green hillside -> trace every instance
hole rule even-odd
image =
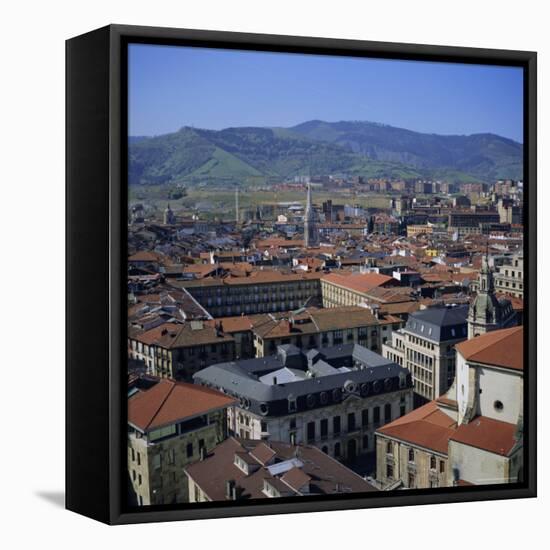
[[[130,184],[196,183],[225,182],[235,183],[262,182],[270,179],[283,180],[299,175],[355,175],[367,177],[414,178],[436,178],[451,181],[494,180],[500,178],[522,178],[522,145],[490,134],[467,136],[441,136],[424,134],[367,122],[328,123],[320,121],[311,121],[292,128],[264,128],[252,127],[230,128],[218,131],[185,127],[174,133],[149,138],[129,139]]]

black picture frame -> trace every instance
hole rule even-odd
[[[536,224],[537,56],[534,52],[407,44],[118,25],[111,25],[66,41],[66,508],[108,524],[117,524],[396,506],[534,497],[536,492]],[[524,206],[524,230],[526,263],[524,388],[525,394],[524,482],[509,485],[456,487],[450,489],[424,489],[361,495],[298,499],[283,498],[260,503],[219,502],[129,509],[126,504],[126,343],[125,297],[126,293],[127,147],[127,47],[129,43],[177,44],[215,48],[321,54],[516,66],[524,70],[524,166],[526,186]]]

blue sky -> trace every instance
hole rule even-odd
[[[303,55],[260,52],[233,51],[184,47],[132,44],[129,51],[129,135],[157,135],[175,131],[184,126],[218,129],[234,126],[290,126],[314,119],[329,121],[350,120],[367,120],[423,132],[443,134],[467,134],[489,132],[523,142],[523,90],[521,69],[509,67]]]

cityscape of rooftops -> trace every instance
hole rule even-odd
[[[129,46],[128,287],[128,504],[138,507],[205,502],[273,502],[280,498],[363,494],[515,483],[523,479],[523,389],[524,209],[522,72],[508,67],[140,45]]]

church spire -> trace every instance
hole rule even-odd
[[[319,237],[318,230],[316,226],[315,213],[312,202],[311,184],[308,181],[307,186],[307,191],[306,206],[304,216],[304,239],[306,248],[315,247],[319,246]]]

